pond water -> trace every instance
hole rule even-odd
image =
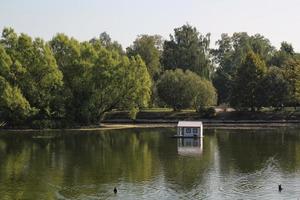
[[[300,199],[300,128],[287,128],[244,130],[206,129],[202,140],[182,140],[169,138],[177,132],[174,128],[148,128],[146,129],[132,129],[108,131],[83,131],[29,132],[0,132],[0,197],[5,200],[26,199],[30,200],[67,199],[159,199]],[[278,193],[278,184],[282,185],[283,191]],[[116,195],[113,191],[115,186],[119,190]]]

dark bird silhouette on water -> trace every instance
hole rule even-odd
[[[283,189],[280,183],[278,186],[279,193],[280,192],[283,190]]]
[[[113,191],[114,191],[115,195],[117,192],[117,188],[115,187]]]

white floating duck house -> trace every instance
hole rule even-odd
[[[177,127],[177,133],[176,137],[203,137],[203,125],[201,121],[179,121]]]

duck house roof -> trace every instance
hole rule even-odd
[[[202,126],[202,122],[200,121],[179,121],[177,125],[177,127],[200,127]]]

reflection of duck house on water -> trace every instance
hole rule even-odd
[[[203,136],[203,125],[201,121],[179,121],[177,125],[177,135],[173,136],[175,137],[182,138],[202,138]]]
[[[202,154],[203,150],[203,138],[178,138],[177,149],[179,155],[187,156],[200,155]]]

